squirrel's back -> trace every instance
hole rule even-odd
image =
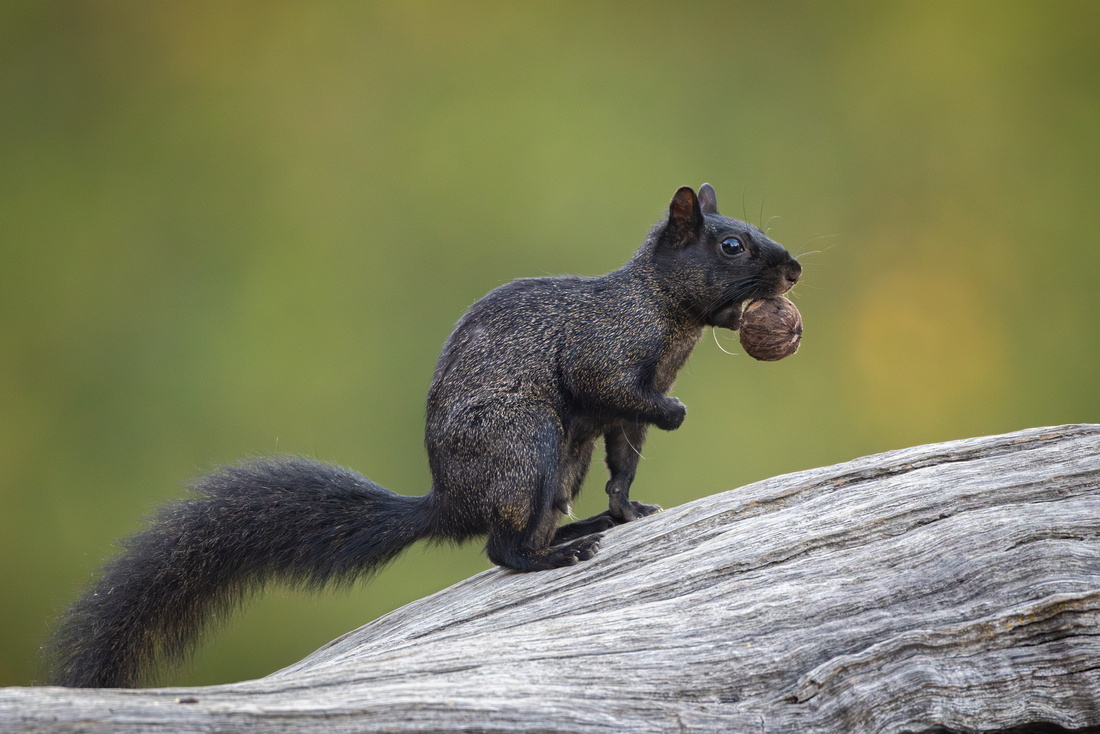
[[[651,286],[628,265],[598,277],[563,276],[519,279],[496,288],[470,306],[444,344],[428,394],[429,423],[441,411],[453,411],[456,403],[470,404],[499,397],[520,395],[552,406],[561,413],[569,402],[568,376],[586,357],[606,360],[618,345],[631,345],[643,340],[662,343],[671,336],[667,317],[645,290]],[[683,332],[685,339],[693,345],[703,326],[701,321]],[[619,366],[608,362],[601,367],[607,372]]]

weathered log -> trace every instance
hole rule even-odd
[[[272,676],[231,685],[127,691],[18,688],[0,689],[0,730],[21,732],[400,731],[576,731],[893,732],[1100,731],[1100,425],[1047,428],[912,448],[778,477],[694,502],[610,531],[596,559],[568,569],[528,574],[492,569],[372,622]]]

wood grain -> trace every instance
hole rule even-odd
[[[493,569],[405,607],[334,641],[301,662],[263,679],[222,686],[128,691],[15,688],[0,689],[0,732],[418,731],[981,732],[1004,730],[1100,731],[1100,425],[1053,427],[911,448],[774,478],[700,500],[610,531],[596,559],[571,568],[526,575]]]

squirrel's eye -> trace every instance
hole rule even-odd
[[[736,237],[728,237],[721,241],[721,249],[722,253],[728,256],[734,256],[740,254],[744,249],[742,242]]]

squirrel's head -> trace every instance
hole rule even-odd
[[[802,271],[801,265],[779,244],[770,239],[758,227],[718,214],[714,189],[708,184],[702,184],[697,195],[690,187],[681,187],[671,200],[667,219],[655,229],[650,252],[657,276],[666,291],[710,325],[737,329],[743,304],[747,301],[778,296],[790,290],[798,280]]]

